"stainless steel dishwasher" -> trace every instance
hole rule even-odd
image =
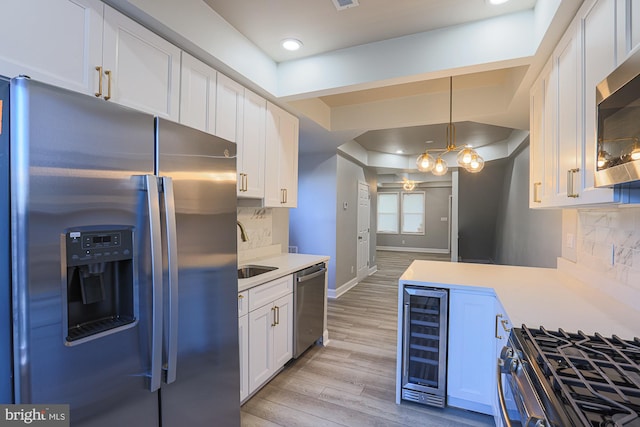
[[[325,263],[319,263],[299,271],[294,274],[294,309],[295,316],[293,329],[294,337],[293,357],[297,358],[308,348],[323,336],[323,327],[325,300],[325,278],[327,269]]]

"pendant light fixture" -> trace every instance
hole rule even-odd
[[[459,151],[457,158],[458,166],[472,173],[480,172],[484,166],[484,160],[472,147],[456,147],[456,130],[452,120],[452,77],[450,77],[449,100],[449,122],[446,129],[446,148],[442,149],[428,149],[417,158],[416,163],[418,170],[422,172],[431,172],[435,175],[440,176],[447,174],[448,166],[446,162],[441,156],[449,152]],[[435,159],[432,154],[431,156],[430,151],[439,153]]]

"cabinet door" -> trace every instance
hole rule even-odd
[[[245,89],[244,95],[243,128],[243,136],[242,141],[238,141],[238,173],[245,175],[238,177],[238,197],[264,198],[265,141],[266,113],[266,100],[254,93]]]
[[[110,73],[105,77],[104,91],[111,100],[120,104],[176,121],[179,120],[180,50],[175,46],[106,5],[104,15],[105,20],[103,54],[103,68]]]
[[[11,77],[27,75],[34,79],[82,93],[93,95],[98,81],[98,73],[94,68],[102,64],[103,3],[97,0],[3,0],[0,16],[0,75]]]
[[[249,350],[249,394],[255,390],[271,377],[274,371],[273,350],[273,331],[275,324],[275,311],[272,304],[268,304],[249,313],[249,342],[248,346]]]
[[[265,207],[297,207],[298,146],[298,119],[275,105],[267,103],[266,149],[265,160]]]
[[[449,405],[487,414],[493,415],[494,400],[496,387],[496,360],[494,331],[495,323],[495,297],[466,291],[452,290],[450,294],[449,310],[449,332],[447,378],[447,396]]]
[[[220,137],[236,143],[242,140],[243,107],[244,87],[224,75],[219,73],[217,79],[216,108],[216,127],[215,134]]]
[[[579,134],[578,123],[580,99],[578,95],[580,86],[578,56],[577,31],[575,25],[571,25],[554,53],[554,71],[557,75],[556,80],[557,87],[555,90],[557,94],[556,110],[557,114],[555,121],[556,125],[555,134],[557,163],[555,165],[556,178],[554,181],[553,198],[558,200],[559,205],[569,203],[566,198],[579,198],[579,190],[576,177],[580,172],[578,164],[581,154],[581,141],[579,141]]]
[[[276,318],[273,337],[274,341],[273,347],[274,353],[274,370],[277,370],[290,360],[293,356],[293,293],[279,299],[274,302],[275,314]]]
[[[548,62],[538,79],[532,87],[530,95],[530,199],[529,208],[545,207],[547,204],[547,198],[544,191],[546,187],[545,181],[550,179],[550,173],[545,170],[545,147],[544,143],[545,135],[545,101],[546,87],[551,69],[551,62]]]
[[[240,401],[246,399],[249,393],[249,334],[248,336],[249,318],[248,314],[243,316],[239,317],[239,328],[238,332],[239,336],[239,355],[240,377]]]
[[[297,207],[298,169],[298,156],[299,124],[298,119],[288,113],[284,112],[280,124],[281,142],[280,165],[280,184],[284,192],[284,202],[281,206],[293,208]]]
[[[594,177],[597,147],[596,140],[596,104],[595,87],[602,80],[615,68],[616,62],[616,7],[615,0],[599,0],[586,9],[581,18],[583,45],[581,50],[582,58],[582,76],[583,80],[582,89],[584,110],[583,125],[583,151],[581,161],[580,185],[581,189],[580,203],[600,203],[613,201],[613,189],[594,188]]]
[[[180,115],[180,122],[186,125],[209,133],[214,134],[215,130],[216,110],[216,82],[217,72],[212,68],[200,61],[185,52],[182,52],[181,61]]]

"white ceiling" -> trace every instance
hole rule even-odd
[[[449,120],[449,76],[453,76],[453,120],[457,125],[458,145],[504,143],[511,130],[528,130],[529,88],[583,0],[511,0],[504,5],[494,6],[483,0],[359,0],[359,6],[338,11],[331,0],[204,0],[212,9],[276,63],[278,75],[277,101],[301,118],[300,152],[330,151],[353,139],[367,150],[388,153],[401,149],[412,155],[424,149],[428,139],[441,146],[444,142],[444,124]],[[285,52],[280,47],[280,40],[290,37],[300,39],[304,45],[298,53]],[[512,19],[509,29],[491,43],[477,44],[493,30]],[[538,24],[547,9],[553,12],[538,35]],[[448,44],[454,31],[467,37],[466,41]],[[418,54],[411,49],[425,40],[429,49]],[[519,22],[532,22],[528,27]],[[386,49],[385,55],[375,56]]]
[[[500,6],[491,5],[485,0],[360,0],[358,6],[338,11],[331,0],[204,0],[207,4],[246,37],[277,62],[309,56],[363,44],[434,30],[440,28],[461,24],[533,8],[537,0],[512,0]],[[303,48],[295,53],[284,51],[279,44],[284,38],[294,38],[303,42]]]

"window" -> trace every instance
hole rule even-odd
[[[419,234],[424,235],[424,223],[425,215],[424,211],[425,203],[425,192],[411,192],[409,193],[402,193],[402,234]]]
[[[378,193],[377,202],[377,233],[390,233],[397,234],[398,232],[399,212],[398,193]]]

